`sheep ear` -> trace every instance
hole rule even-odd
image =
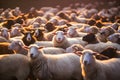
[[[40,49],[45,48],[43,46],[39,46],[38,49]]]
[[[29,47],[27,46],[22,46],[24,47],[22,48],[29,49]]]
[[[40,28],[41,31],[45,31],[45,29],[44,28]]]
[[[55,33],[51,33],[54,35],[56,35],[56,32],[53,32]]]
[[[64,32],[64,35],[67,35],[67,32]]]
[[[21,33],[25,35],[25,31],[23,30],[21,30]]]
[[[11,29],[9,29],[8,32],[11,32]]]
[[[81,51],[76,51],[75,54],[82,55],[83,55]]]
[[[78,28],[73,28],[76,30]]]
[[[32,31],[31,34],[33,35],[35,31]]]
[[[98,55],[98,53],[97,52],[93,52],[92,55]]]
[[[19,45],[24,46],[24,43],[20,41],[19,40]]]
[[[71,47],[75,50],[73,51],[78,51],[80,49],[76,46],[73,46],[75,47]]]

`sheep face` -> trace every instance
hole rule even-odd
[[[89,43],[92,42],[96,40],[96,38],[95,34],[91,33],[88,34],[82,38],[84,42],[85,41]]]
[[[21,24],[17,23],[12,26],[15,27],[21,28],[22,27]]]
[[[75,32],[76,34],[76,29],[77,28],[69,27],[67,33],[67,35],[71,37],[74,36]]]
[[[14,27],[11,31],[11,35],[14,36],[20,33],[20,32],[18,27]]]
[[[39,54],[40,56],[40,51],[38,50],[44,47],[40,47],[36,45],[33,45],[29,46],[29,52],[28,50],[29,56],[31,59],[35,59]]]
[[[55,38],[56,42],[61,43],[64,39],[65,38],[64,33],[63,31],[57,31],[55,34]]]
[[[35,37],[39,37],[39,35],[43,35],[43,34],[42,30],[38,29],[36,29],[34,35]]]
[[[120,33],[115,33],[111,35],[108,37],[108,40],[114,43],[118,43],[120,39]]]
[[[98,28],[95,26],[90,26],[92,27],[85,28],[85,32],[88,33],[92,33],[96,34],[98,32]]]
[[[102,29],[101,27],[100,34],[105,36],[106,37],[107,37],[115,32],[114,31],[111,27],[106,27],[108,28],[103,27]]]
[[[55,27],[52,23],[48,22],[45,26],[45,30],[46,28],[48,32],[52,31],[56,28]]]
[[[10,31],[6,28],[2,28],[1,31],[1,36],[6,37],[4,38],[8,39],[10,35],[8,32]]]
[[[40,26],[41,25],[37,22],[35,22],[31,25],[34,25],[31,27],[35,28],[39,28]]]
[[[92,55],[96,54],[92,51],[90,50],[83,50],[82,53],[81,59],[81,63],[84,65],[89,65],[93,63],[94,61],[94,56]]]
[[[12,41],[12,43],[7,47],[11,50],[15,50],[15,51],[19,50],[20,47],[24,45],[23,44],[21,41]]]
[[[26,41],[30,42],[32,39],[32,35],[33,37],[34,32],[25,32],[27,33],[22,33],[24,34],[24,38],[26,38]]]
[[[74,51],[74,53],[78,51],[82,51],[83,49],[83,47],[78,44],[73,44],[73,45],[67,48],[66,47],[66,52],[69,53],[73,53]]]

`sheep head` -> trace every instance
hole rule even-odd
[[[39,56],[37,55],[43,55],[41,54],[43,53],[38,50],[44,48],[42,46],[38,46],[34,44],[29,46],[24,46],[24,48],[28,49],[28,55],[31,59],[35,59]]]

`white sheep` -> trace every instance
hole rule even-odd
[[[66,53],[75,53],[76,51],[80,51],[84,50],[84,47],[79,44],[74,44],[70,46],[71,47],[66,48]]]
[[[74,27],[69,27],[67,33],[67,37],[71,37],[69,38],[76,37],[82,37],[86,35],[87,35],[87,33],[79,32],[75,29],[78,29]]]
[[[10,55],[0,55],[0,80],[7,80],[5,79],[10,80],[12,79],[10,78],[14,78],[18,80],[26,80],[28,77],[30,73],[30,65],[29,60],[26,56],[19,54],[12,54]]]
[[[21,54],[26,55],[28,54],[28,50],[23,47],[24,45],[24,43],[20,40],[16,40],[12,41],[8,47],[9,50],[13,50],[17,53]]]
[[[120,44],[120,33],[113,33],[115,34],[111,34],[108,38],[108,40],[114,43],[116,43]]]
[[[21,30],[17,27],[13,27],[10,33],[10,37],[21,36],[23,34],[19,31]]]
[[[98,60],[92,55],[96,55],[98,53],[91,51],[93,50],[85,50],[83,51],[82,52],[82,56],[80,58],[81,67],[82,69],[82,73],[84,80],[119,80],[120,78],[120,73],[119,75],[120,70],[119,65],[120,67],[120,59],[118,58],[113,58],[108,60],[100,61],[102,60]]]
[[[77,55],[72,53],[68,54],[62,54],[54,55],[46,54],[42,53],[42,51],[38,49],[42,48],[37,46],[32,45],[32,46],[27,47],[29,48],[28,54],[30,58],[31,62],[31,65],[34,76],[36,76],[36,78],[44,80],[69,80],[73,79],[78,80],[82,80],[81,71],[79,59],[79,55],[78,57]]]
[[[82,44],[80,45],[84,46],[88,43],[84,41],[83,42],[82,38],[68,38],[66,37],[64,32],[62,31],[57,31],[54,36],[52,40],[54,48],[55,47],[59,47],[65,49],[73,44]]]
[[[103,42],[107,42],[107,37],[112,34],[116,32],[112,27],[102,27],[100,31],[97,35],[98,39]]]
[[[0,36],[1,36],[7,39],[8,41],[10,37],[10,34],[8,29],[3,27],[0,31],[1,31]]]
[[[101,53],[105,48],[110,47],[117,48],[115,49],[120,50],[120,45],[116,43],[108,42],[106,43],[102,42],[98,42],[100,43],[93,44],[89,44],[84,47],[84,48],[93,50],[93,51]]]
[[[10,41],[5,38],[1,36],[0,37],[0,42],[8,42]]]

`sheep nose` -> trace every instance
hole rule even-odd
[[[87,61],[84,61],[84,65],[87,65]]]
[[[100,32],[101,35],[105,34],[105,32]]]
[[[31,56],[30,57],[32,58],[33,57],[33,53],[29,55]]]
[[[58,38],[59,42],[61,39],[62,38]]]

